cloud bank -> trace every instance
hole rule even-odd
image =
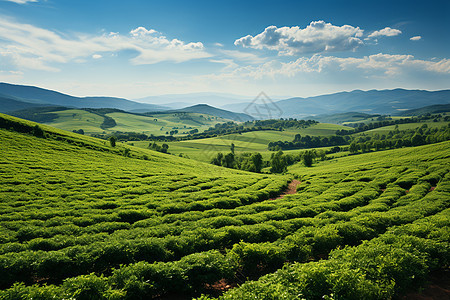
[[[340,74],[343,72],[355,72],[365,77],[388,78],[402,74],[408,74],[411,72],[426,72],[438,74],[450,74],[450,59],[444,59],[437,61],[415,59],[413,55],[393,55],[380,53],[373,55],[365,56],[361,58],[347,57],[349,58],[343,58],[332,56],[325,56],[317,54],[309,58],[305,57],[301,57],[296,60],[285,63],[274,60],[255,66],[250,66],[238,67],[231,71],[211,76],[216,79],[244,78],[259,79],[267,77],[271,78],[280,77],[293,77],[299,74],[317,73]]]
[[[0,19],[0,57],[13,65],[23,68],[50,71],[58,71],[57,64],[73,61],[81,61],[85,58],[100,58],[105,53],[115,53],[125,50],[131,50],[137,53],[130,61],[134,65],[153,64],[165,61],[178,63],[195,59],[210,57],[211,55],[206,52],[201,42],[191,42],[187,43],[177,39],[169,39],[155,30],[141,27],[132,30],[126,35],[115,33],[96,35],[80,34],[70,37],[63,36],[55,32],[30,25],[18,23],[7,19]]]
[[[315,53],[332,52],[354,50],[364,42],[360,39],[363,35],[363,31],[358,27],[354,27],[350,25],[337,26],[321,21],[314,21],[303,29],[297,26],[289,27],[283,27],[279,28],[275,26],[269,26],[261,33],[255,36],[248,35],[235,40],[234,45],[241,46],[248,48],[261,49],[277,50],[279,55],[292,55],[304,53]]]
[[[19,4],[26,4],[32,2],[38,2],[38,0],[4,0],[2,1],[13,2]]]

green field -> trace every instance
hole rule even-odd
[[[419,123],[398,124],[398,130],[402,130],[419,128],[425,124],[429,127],[440,127],[448,124],[448,122],[423,122]],[[375,133],[384,134],[388,133],[390,131],[394,131],[396,128],[395,124],[390,126],[386,126],[370,130],[365,132],[367,134]]]
[[[74,109],[72,110],[67,110],[56,112],[50,112],[58,116],[55,120],[47,124],[54,127],[65,130],[70,131],[74,130],[83,129],[87,133],[100,133],[105,131],[99,127],[102,125],[104,119],[103,117],[83,110]]]
[[[450,264],[450,142],[349,156],[317,163],[311,169],[299,164],[291,166],[286,175],[265,175],[227,169],[119,143],[114,149],[100,140],[43,126],[44,138],[0,128],[0,195],[0,299],[187,299],[205,294],[226,299],[386,299],[400,296],[425,284],[430,272],[445,269]],[[35,123],[0,115],[0,125],[25,131],[34,128]],[[295,194],[277,197],[294,177],[301,181]],[[221,296],[222,291],[219,285],[231,290]],[[125,156],[125,146],[132,151]]]
[[[231,134],[223,136],[211,138],[192,140],[173,142],[166,142],[169,146],[169,152],[178,155],[180,154],[187,155],[189,158],[205,162],[210,162],[211,158],[219,152],[229,152],[232,143],[234,144],[236,153],[249,152],[261,152],[265,158],[271,155],[267,150],[267,146],[269,142],[278,140],[289,141],[293,140],[296,134],[317,136],[325,136],[334,135],[337,130],[344,129],[348,129],[348,127],[332,124],[319,123],[306,128],[298,129],[294,130],[276,131],[271,130],[267,131],[260,131],[248,132],[240,134]],[[140,147],[147,148],[150,142],[146,141],[136,141],[128,143]]]
[[[103,116],[87,111],[76,109],[67,110],[52,112],[48,114],[54,114],[58,116],[54,121],[45,124],[69,131],[83,129],[86,134],[101,133],[105,132],[109,133],[117,131],[128,132],[135,132],[157,135],[168,135],[168,131],[179,130],[178,136],[186,135],[189,130],[198,129],[200,133],[216,124],[230,121],[223,118],[196,113],[178,113],[156,114],[151,116],[147,116],[117,112],[105,114],[114,119],[117,125],[113,127],[105,129],[100,128],[104,120]]]
[[[181,114],[177,113],[173,114],[156,114],[152,116],[141,116],[122,113],[112,113],[106,115],[111,117],[116,121],[117,125],[109,130],[128,132],[141,132],[146,134],[161,135],[169,135],[165,133],[176,129],[179,131],[179,135],[187,134],[188,130],[197,129],[202,132],[218,123],[228,122],[228,120],[217,117],[196,113],[187,113]]]

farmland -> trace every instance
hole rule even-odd
[[[450,176],[450,142],[355,155],[319,162],[310,169],[296,163],[283,175],[258,174],[223,168],[120,143],[113,147],[101,140],[43,126],[44,135],[20,133],[9,128],[35,128],[35,123],[0,115],[12,125],[0,130],[0,173],[2,202],[0,208],[0,299],[141,299],[172,297],[187,299],[194,297],[230,299],[295,299],[299,297],[310,299],[385,299],[400,295],[424,284],[430,272],[447,268],[450,255]],[[295,177],[300,183],[295,194],[278,197]],[[257,132],[261,144],[271,138],[269,132]],[[251,132],[236,136],[236,147],[243,141]]]
[[[160,113],[153,115],[143,115],[128,113],[121,111],[102,113],[98,113],[102,110],[63,109],[47,112],[38,113],[38,117],[44,115],[52,115],[52,120],[44,123],[68,131],[81,129],[87,134],[111,133],[115,131],[144,133],[148,135],[168,135],[170,131],[178,130],[176,135],[186,135],[188,131],[196,129],[201,132],[216,124],[225,122],[230,120],[204,114],[184,112],[185,113]],[[106,128],[102,126],[105,116],[111,118],[115,121],[114,125]],[[30,115],[31,109],[30,112],[25,111],[23,114]]]
[[[268,142],[280,140],[289,141],[293,139],[296,134],[320,136],[326,136],[333,135],[337,130],[350,129],[350,128],[338,125],[330,124],[325,124],[319,123],[306,128],[292,130],[275,131],[273,130],[250,132],[239,134],[229,134],[217,137],[201,139],[181,141],[171,142],[167,142],[171,153],[176,154],[183,154],[192,159],[205,162],[210,162],[212,157],[219,152],[229,152],[231,144],[234,144],[237,153],[248,152],[262,152],[264,157],[270,156],[270,153],[266,153]],[[148,147],[149,142],[145,141],[140,141],[136,142],[132,142],[136,146],[146,148]]]

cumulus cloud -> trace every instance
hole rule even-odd
[[[420,36],[414,36],[409,39],[412,41],[418,41],[422,39],[422,37]]]
[[[99,59],[103,57],[103,56],[99,54],[96,54],[92,55],[92,58],[95,59]]]
[[[283,27],[269,26],[261,33],[255,36],[248,35],[235,41],[234,45],[250,48],[275,50],[281,55],[293,55],[303,53],[318,53],[354,50],[359,46],[363,44],[361,38],[363,34],[363,30],[358,27],[354,27],[350,25],[337,26],[321,21],[314,21],[303,29],[297,26],[289,27]]]
[[[79,34],[72,37],[67,37],[55,32],[30,25],[18,23],[7,19],[0,19],[0,55],[3,60],[7,59],[17,66],[29,69],[52,71],[59,71],[54,64],[81,61],[87,57],[99,58],[105,53],[115,53],[125,50],[133,50],[138,54],[129,61],[135,65],[159,63],[163,61],[178,62],[210,57],[211,55],[206,52],[201,42],[191,42],[187,43],[177,39],[170,39],[151,29],[140,27],[132,30],[127,34],[112,33],[99,35]]]
[[[401,31],[397,29],[393,29],[389,27],[385,27],[384,29],[378,30],[371,33],[368,37],[369,38],[374,38],[378,37],[385,36],[389,37],[396,36],[402,33]]]
[[[32,2],[39,2],[36,0],[5,0],[3,1],[13,2],[19,4],[26,4]]]

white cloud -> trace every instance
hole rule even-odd
[[[92,55],[92,58],[95,59],[99,59],[103,57],[103,56],[99,54],[96,54]]]
[[[154,34],[158,32],[152,29],[148,30],[144,27],[139,27],[135,29],[130,31],[130,34],[134,37],[142,37]],[[112,33],[114,35],[118,33]]]
[[[397,29],[393,29],[389,27],[384,27],[386,28],[376,31],[372,32],[368,37],[368,38],[372,38],[376,37],[385,36],[389,37],[396,36],[402,33],[401,31]]]
[[[395,75],[406,74],[414,72],[428,72],[442,74],[450,74],[450,59],[443,59],[439,61],[422,60],[416,59],[411,55],[393,55],[380,53],[374,55],[366,56],[359,58],[351,57],[343,58],[332,56],[323,56],[318,54],[314,55],[310,58],[302,57],[290,62],[285,63],[275,60],[254,66],[248,66],[238,67],[228,72],[212,75],[211,77],[217,79],[244,78],[261,79],[266,77],[273,78],[278,76],[285,77],[293,77],[301,73],[305,74],[312,73],[331,73],[337,76],[346,76],[341,72],[355,72],[361,76],[372,77],[381,77],[388,78]]]
[[[261,33],[255,36],[248,35],[236,40],[234,44],[236,45],[250,48],[276,50],[281,55],[292,55],[302,53],[316,53],[355,50],[359,46],[363,44],[361,38],[364,32],[358,27],[354,27],[350,25],[337,26],[321,21],[314,21],[303,29],[297,26],[291,27],[284,27],[278,28],[275,26],[269,26]]]
[[[252,63],[260,63],[266,60],[266,59],[259,56],[255,54],[246,52],[243,52],[235,50],[220,50],[220,53],[224,54],[226,56],[230,57],[239,61],[242,61]]]
[[[13,2],[19,4],[26,4],[32,2],[39,2],[36,0],[5,0],[3,1]]]
[[[422,39],[422,37],[420,36],[414,36],[409,39],[412,41],[418,41]]]
[[[81,61],[89,56],[95,58],[104,53],[115,53],[125,50],[133,50],[138,54],[130,62],[137,65],[158,63],[163,61],[182,62],[194,59],[211,57],[212,55],[206,52],[201,42],[194,42],[186,43],[177,39],[169,39],[152,29],[141,27],[131,30],[128,35],[113,33],[98,35],[78,34],[72,37],[66,37],[52,31],[26,24],[22,24],[3,18],[0,22],[0,54],[3,60],[7,58],[21,68],[51,71],[58,71],[54,64]]]

